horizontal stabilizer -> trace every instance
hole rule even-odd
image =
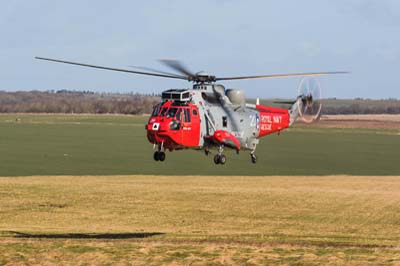
[[[292,101],[275,101],[272,103],[281,104],[288,104],[292,105],[297,102],[296,101],[296,100]]]

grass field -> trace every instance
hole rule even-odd
[[[325,176],[321,177],[281,176],[260,177],[222,176],[37,176],[0,178],[0,264],[83,265],[113,264],[155,265],[166,264],[205,265],[258,265],[263,264],[286,265],[398,265],[400,261],[400,179],[396,177]]]
[[[254,165],[250,163],[248,152],[242,152],[239,156],[232,152],[228,154],[228,163],[223,166],[213,164],[212,156],[206,157],[204,153],[190,150],[167,153],[167,160],[162,163],[155,163],[152,158],[152,145],[146,140],[144,126],[148,117],[141,116],[96,115],[44,115],[13,114],[9,115],[0,115],[0,176],[57,175],[111,175],[134,174],[199,175],[335,175],[340,174],[363,175],[400,175],[400,164],[398,163],[400,155],[400,128],[388,129],[327,128],[297,126],[286,131],[280,136],[274,135],[263,138],[257,149],[258,163]]]
[[[341,127],[341,120],[334,120],[335,125],[328,121],[313,126],[298,125],[279,136],[273,135],[262,139],[257,151],[259,158],[257,165],[250,164],[247,152],[237,155],[230,152],[226,166],[214,166],[212,156],[206,157],[202,152],[186,151],[167,153],[167,161],[158,164],[152,160],[152,145],[146,141],[144,126],[148,117],[139,116],[51,115],[9,114],[0,116],[0,265],[55,265],[59,264],[74,265],[161,265],[269,265],[400,265],[400,127],[372,122],[363,128],[349,120]]]

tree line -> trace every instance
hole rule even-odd
[[[40,91],[18,92],[0,92],[0,113],[82,113],[105,114],[142,114],[151,113],[153,106],[160,101],[160,97],[156,95],[101,93],[96,93],[88,91],[81,92],[75,91],[68,91],[64,90],[55,92],[51,91],[44,92]]]
[[[161,100],[160,95],[154,94],[146,94],[128,93],[124,94],[114,93],[97,93],[90,91],[79,91],[62,90],[58,91],[31,91],[9,92],[0,91],[0,113],[82,113],[105,114],[147,114],[151,113],[153,106]],[[359,99],[348,100],[334,99],[323,100],[322,114],[400,114],[400,100],[393,99],[381,100]],[[269,100],[264,103],[268,104]]]
[[[400,114],[400,100],[393,99],[379,100],[363,99],[343,100],[337,99],[339,100],[327,100],[323,101],[322,114]]]

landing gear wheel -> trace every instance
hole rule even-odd
[[[224,155],[220,155],[219,162],[222,166],[223,165],[226,163],[226,156]]]
[[[252,154],[251,155],[251,160],[254,165],[257,161],[257,159],[256,155]]]
[[[215,164],[219,164],[220,162],[220,155],[218,154],[217,153],[214,157],[214,162]]]
[[[216,154],[214,157],[214,162],[215,164],[219,164],[223,165],[225,164],[227,159],[226,160],[226,156],[222,154],[220,155],[221,154]]]
[[[165,152],[159,152],[158,159],[159,157],[159,161],[163,162],[164,161],[166,157]]]
[[[156,153],[155,151],[153,157],[155,161],[159,161],[160,160],[159,153],[157,150]]]

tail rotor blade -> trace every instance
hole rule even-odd
[[[306,77],[301,80],[298,90],[299,90],[298,94],[301,100],[298,104],[299,110],[299,114],[304,123],[311,123],[319,119],[321,112],[322,107],[321,98],[321,88],[319,83],[315,78]]]

